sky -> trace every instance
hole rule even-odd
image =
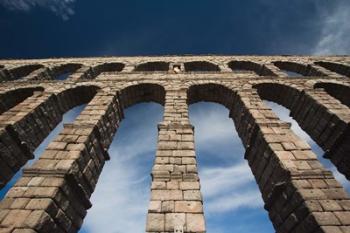
[[[81,56],[113,56],[207,54],[258,54],[262,55],[279,54],[303,54],[318,55],[350,53],[350,0],[248,0],[244,1],[232,0],[180,0],[176,1],[164,0],[143,1],[139,0],[130,0],[126,1],[114,0],[95,1],[89,0],[0,0],[0,58],[35,58]],[[210,103],[198,103],[190,106],[190,121],[195,127],[195,139],[199,173],[201,182],[208,233],[257,232],[274,232],[263,205],[260,193],[244,157],[244,149],[226,109],[221,105]],[[150,187],[150,176],[157,143],[157,125],[162,119],[163,107],[154,103],[143,103],[132,106],[125,111],[125,117],[109,150],[112,159],[106,164],[92,198],[93,207],[89,210],[80,233],[133,233],[144,232]],[[332,170],[339,181],[350,191],[349,182],[342,177],[327,160],[322,158],[322,151],[300,128],[288,115],[288,110],[272,102],[265,102],[282,120],[291,122],[293,131],[308,142],[324,166]],[[62,122],[38,148],[35,153],[37,159],[47,145],[62,129]],[[85,106],[80,106],[65,114],[63,122],[73,122],[75,118]],[[20,172],[0,193],[0,199],[22,173]]]

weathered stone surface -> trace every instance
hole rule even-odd
[[[19,233],[50,232],[77,232],[91,204],[89,198],[94,190],[105,162],[110,157],[107,150],[123,117],[123,109],[141,101],[154,101],[164,105],[164,119],[158,126],[158,146],[152,172],[151,198],[148,213],[146,231],[150,233],[171,233],[176,229],[183,229],[185,233],[206,232],[194,142],[194,129],[188,118],[188,105],[201,101],[209,101],[221,104],[228,108],[246,152],[245,157],[255,177],[276,232],[325,233],[350,233],[350,198],[333,176],[318,161],[310,146],[291,131],[290,125],[282,121],[263,103],[262,99],[273,101],[290,109],[291,115],[319,146],[327,151],[326,155],[345,176],[350,177],[350,108],[350,56],[320,57],[296,56],[166,56],[161,57],[117,57],[48,59],[34,60],[1,60],[0,83],[0,188],[4,186],[21,167],[33,157],[32,153],[62,118],[63,114],[74,107],[83,104],[88,104],[74,122],[66,125],[37,161],[31,167],[24,169],[24,177],[19,180],[0,204],[0,232]],[[62,81],[54,80],[59,74],[71,72],[67,80]],[[289,78],[283,71],[299,72],[300,77]]]

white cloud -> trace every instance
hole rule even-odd
[[[311,52],[314,54],[322,55],[335,54],[350,54],[350,42],[349,38],[350,34],[350,2],[347,0],[339,0],[335,7],[329,10],[329,8],[325,9],[319,6],[320,10],[320,16],[321,22],[316,24],[321,27],[321,33],[317,43]]]
[[[162,113],[160,105],[152,104],[142,104],[127,110],[126,116],[113,141],[109,153],[112,159],[106,163],[95,191],[92,196],[91,200],[93,207],[89,210],[81,232],[105,232],[112,233],[141,232],[145,231],[147,208],[148,208],[150,191],[150,174],[155,154],[157,135],[157,125],[161,120]]]
[[[68,20],[70,17],[74,15],[73,5],[76,0],[0,0],[0,4],[6,8],[10,10],[26,11],[30,11],[32,8],[39,7],[48,9],[54,13],[59,16],[64,20]]]
[[[246,162],[242,162],[242,163],[228,167],[208,168],[203,169],[200,173],[202,188],[202,192],[205,198],[204,206],[207,214],[220,213],[224,213],[236,211],[239,208],[261,208],[263,205],[260,193],[256,187],[254,178],[249,167]]]
[[[216,157],[207,159],[206,165],[199,163],[199,173],[201,181],[201,188],[204,198],[204,202],[205,214],[212,218],[214,214],[217,217],[235,213],[238,209],[247,208],[262,209],[263,203],[252,173],[250,168],[247,163],[243,158],[244,148],[235,129],[233,121],[228,117],[229,111],[222,106],[210,103],[199,103],[190,107],[190,120],[195,126],[195,136],[198,161],[205,163],[205,159],[201,156],[205,156],[209,152]],[[198,153],[200,151],[205,151],[203,155]]]

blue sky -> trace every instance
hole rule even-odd
[[[350,0],[278,0],[248,0],[244,1],[232,0],[171,1],[167,0],[144,1],[138,0],[123,1],[115,0],[97,1],[87,0],[0,0],[0,58],[31,58],[73,56],[143,55],[190,54],[350,54]],[[190,106],[190,119],[195,128],[195,137],[199,171],[201,179],[208,233],[255,232],[273,232],[253,177],[243,157],[244,149],[226,109],[220,105],[208,103],[199,103]],[[89,211],[80,233],[93,233],[98,232],[115,233],[144,232],[150,185],[150,173],[155,153],[157,137],[157,125],[162,119],[163,107],[154,103],[136,105],[127,109],[125,113],[126,117],[116,135],[109,151],[112,159],[106,164],[95,192],[92,197],[93,206]],[[321,150],[288,116],[288,110],[275,104],[266,102],[283,120],[292,122],[294,132],[309,142],[315,152],[326,167],[335,171],[329,162],[323,159]],[[47,143],[59,133],[62,128],[61,123],[36,151],[36,157],[40,156]],[[65,114],[64,121],[71,122],[84,107],[81,106]],[[336,177],[350,191],[349,182],[335,172]],[[5,194],[6,188],[0,191],[0,198]]]

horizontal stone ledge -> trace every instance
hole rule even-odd
[[[158,130],[162,130],[163,129],[167,130],[178,129],[189,129],[194,130],[194,126],[193,125],[188,123],[189,124],[175,123],[159,123],[158,126]]]
[[[65,129],[66,128],[79,129],[84,128],[82,129],[92,128],[92,129],[97,126],[95,124],[87,123],[81,123],[77,122],[79,123],[66,123],[63,125]]]
[[[67,172],[68,171],[60,170],[54,170],[44,169],[28,168],[24,168],[23,171],[23,177],[33,177],[37,176],[52,177],[56,177],[63,178],[66,176]]]
[[[290,172],[290,176],[291,180],[295,180],[310,179],[334,179],[333,173],[331,171],[323,170],[311,170],[309,171],[292,171]]]
[[[86,209],[90,209],[92,206],[91,201],[90,203],[89,197],[84,190],[82,186],[73,174],[58,170],[43,170],[28,168],[24,169],[23,170],[23,177],[53,177],[60,178],[64,179],[67,183],[67,185],[75,192],[73,192],[77,198],[79,200],[80,200]]]

